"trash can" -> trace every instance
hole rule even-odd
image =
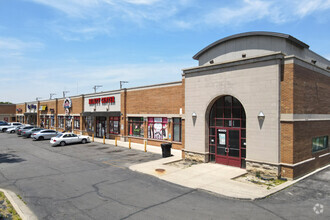
[[[162,152],[162,156],[163,158],[168,157],[172,156],[171,155],[171,150],[172,144],[170,143],[163,143],[162,145],[161,143]]]

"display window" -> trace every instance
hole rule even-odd
[[[167,123],[168,119],[166,117],[160,118],[162,117],[149,117],[148,120],[148,138],[152,139],[163,140],[167,140],[168,138],[168,128]]]
[[[109,133],[112,134],[119,134],[120,132],[120,117],[110,117],[109,120]]]
[[[80,117],[78,116],[74,116],[74,129],[75,129],[79,130],[80,128]]]
[[[94,132],[94,125],[93,127],[94,121],[94,117],[90,116],[87,116],[85,119],[85,125],[86,131],[90,132]]]
[[[64,116],[58,116],[58,124],[59,128],[64,128]]]
[[[173,118],[173,141],[180,142],[181,142],[182,136],[182,122],[181,118]]]
[[[129,118],[128,119],[128,132],[129,136],[144,137],[144,132],[143,117],[131,117]]]

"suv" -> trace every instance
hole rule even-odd
[[[0,129],[3,133],[4,132],[10,127],[16,127],[22,125],[21,123],[17,122],[12,122],[14,123],[10,123],[6,125],[0,125]]]

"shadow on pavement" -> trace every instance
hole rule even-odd
[[[17,163],[25,161],[25,160],[21,158],[14,154],[6,153],[2,154],[0,154],[0,163]]]

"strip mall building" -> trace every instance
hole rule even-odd
[[[310,50],[308,45],[289,35],[270,32],[248,32],[227,37],[219,40],[201,50],[193,58],[199,61],[198,67],[183,69],[182,81],[82,95],[68,98],[23,103],[14,105],[0,105],[0,120],[17,121],[39,124],[43,122],[46,127],[63,131],[68,130],[98,137],[119,138],[123,141],[142,143],[147,140],[148,144],[158,146],[162,143],[172,143],[173,147],[182,150],[184,158],[201,162],[213,162],[241,168],[253,173],[258,172],[290,178],[296,178],[328,164],[330,160],[329,140],[330,130],[330,61]]]

